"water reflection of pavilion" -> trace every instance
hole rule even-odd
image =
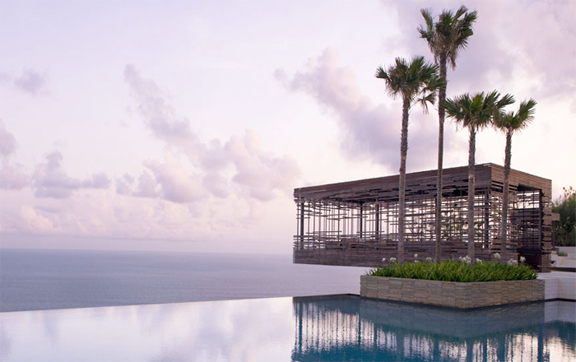
[[[557,350],[561,341],[570,341],[560,348],[567,361],[576,358],[576,322],[574,303],[559,301],[527,304],[470,311],[464,311],[369,300],[353,296],[336,297],[316,297],[294,298],[293,302],[296,325],[295,344],[292,355],[292,361],[345,360],[442,361],[550,361],[552,349]]]

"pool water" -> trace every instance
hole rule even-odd
[[[576,302],[554,301],[466,311],[371,300],[352,295],[253,299],[204,302],[0,313],[0,361],[304,361],[576,361]]]

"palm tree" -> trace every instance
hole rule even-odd
[[[468,190],[468,255],[473,262],[475,260],[474,245],[474,208],[475,186],[475,139],[477,131],[485,127],[494,119],[495,115],[499,114],[505,106],[514,102],[513,96],[508,94],[501,98],[497,90],[485,95],[483,91],[472,96],[466,94],[456,97],[452,100],[448,99],[444,104],[445,109],[449,117],[453,118],[457,122],[461,124],[470,131],[469,143]]]
[[[532,99],[521,103],[517,112],[500,113],[494,120],[494,125],[499,129],[505,132],[506,136],[504,175],[503,195],[502,218],[500,234],[502,254],[503,259],[507,261],[506,252],[508,217],[509,195],[509,180],[511,165],[511,157],[512,137],[514,133],[518,132],[527,127],[534,117],[535,107],[537,103]]]
[[[447,63],[449,59],[452,69],[456,68],[456,60],[460,50],[465,48],[468,43],[468,38],[473,35],[472,24],[476,21],[477,15],[476,11],[468,13],[468,9],[463,5],[454,13],[445,9],[439,16],[438,20],[435,24],[429,10],[422,8],[421,13],[426,23],[425,27],[421,26],[418,30],[422,38],[427,40],[430,49],[434,56],[435,61],[439,66],[439,75],[444,84],[439,90],[438,96],[440,105],[444,104],[446,98],[447,72]],[[440,261],[441,247],[442,207],[443,157],[444,122],[445,118],[445,112],[443,107],[439,107],[438,111],[439,119],[438,152],[437,196],[436,205],[435,228],[436,245],[435,256],[436,263]]]
[[[381,67],[377,69],[376,77],[385,81],[388,92],[394,97],[400,95],[402,99],[402,128],[401,133],[399,191],[399,225],[398,254],[398,262],[403,264],[404,258],[404,230],[405,208],[406,164],[408,145],[408,132],[409,112],[413,103],[418,102],[423,106],[425,111],[427,111],[427,103],[435,103],[435,92],[441,84],[437,74],[438,66],[425,62],[424,57],[418,56],[409,62],[401,58],[396,58],[395,63],[386,70]]]

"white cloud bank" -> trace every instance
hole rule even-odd
[[[132,176],[125,177],[116,184],[119,193],[145,197],[161,197],[172,202],[183,203],[196,202],[208,197],[226,198],[231,191],[236,191],[245,197],[264,202],[272,200],[277,194],[286,195],[290,193],[300,175],[300,170],[295,160],[288,156],[274,156],[260,147],[258,135],[253,131],[247,130],[243,136],[233,136],[224,143],[217,139],[205,142],[199,139],[194,129],[194,125],[188,118],[178,115],[159,86],[153,81],[142,77],[134,65],[127,65],[124,72],[124,78],[129,87],[141,118],[157,139],[164,142],[167,147],[174,150],[184,156],[187,162],[183,164],[167,158],[163,163],[149,160],[143,163],[147,170],[142,173],[134,190],[130,188]],[[187,171],[187,163],[191,166]]]
[[[46,157],[46,161],[37,165],[32,177],[32,183],[35,189],[35,196],[41,198],[66,198],[70,197],[73,191],[81,189],[107,189],[110,184],[109,178],[103,173],[98,173],[94,174],[89,178],[82,180],[68,176],[63,169],[61,163],[63,159],[63,155],[58,151],[54,151]]]
[[[24,69],[21,74],[16,76],[6,73],[0,73],[0,83],[4,83],[22,92],[32,96],[44,95],[48,93],[47,84],[48,79],[47,75],[39,72],[33,69]]]
[[[8,201],[0,207],[0,232],[11,234],[75,236],[84,237],[185,241],[194,242],[187,246],[179,245],[165,248],[189,248],[193,245],[207,243],[213,245],[207,250],[212,250],[222,243],[229,243],[232,236],[237,243],[260,242],[257,230],[287,231],[292,228],[282,226],[292,205],[291,193],[300,174],[297,162],[288,156],[277,156],[263,149],[255,132],[248,130],[242,135],[229,137],[225,142],[215,139],[205,142],[198,137],[193,124],[187,117],[179,116],[167,97],[154,81],[142,77],[134,66],[127,66],[123,76],[138,110],[137,115],[156,139],[165,145],[164,155],[159,159],[149,159],[142,162],[143,169],[139,175],[126,174],[114,176],[114,187],[110,187],[112,182],[105,173],[96,173],[86,179],[72,176],[65,170],[63,153],[57,150],[48,154],[21,186],[18,194],[5,192],[0,196]],[[16,138],[0,123],[1,155],[4,161],[16,150]],[[263,248],[275,249],[272,244]],[[9,169],[5,167],[3,171],[6,175]]]
[[[13,189],[18,190],[23,188],[28,185],[29,178],[23,170],[23,166],[17,163],[10,162],[11,155],[15,152],[17,145],[14,135],[7,130],[2,119],[0,119],[0,189]]]
[[[448,73],[449,83],[448,92],[452,94],[490,90],[496,88],[503,93],[513,92],[520,99],[531,97],[540,100],[547,98],[568,97],[572,98],[576,91],[576,22],[574,16],[576,12],[576,2],[568,0],[518,1],[477,0],[464,3],[469,9],[478,11],[478,18],[474,26],[474,35],[469,38],[469,45],[459,56],[456,69]],[[455,0],[433,2],[420,0],[406,2],[381,0],[381,3],[388,12],[396,13],[402,21],[398,22],[400,30],[394,41],[396,52],[411,54],[421,54],[431,59],[426,42],[420,38],[416,30],[419,25],[424,23],[419,9],[426,8],[431,9],[433,14],[437,15],[444,9],[457,9],[463,3]]]
[[[348,68],[340,65],[337,52],[333,49],[328,48],[318,57],[309,59],[303,70],[289,76],[282,70],[278,69],[275,73],[277,79],[284,83],[285,87],[292,92],[302,92],[314,98],[319,105],[334,114],[341,136],[341,148],[346,156],[352,160],[369,158],[378,164],[384,165],[394,172],[399,168],[399,154],[401,107],[396,103],[391,107],[373,102],[369,97],[363,94],[357,83],[354,73]],[[437,145],[437,123],[432,107],[430,116],[423,115],[423,111],[419,105],[414,105],[411,110],[409,136],[409,155],[426,155],[435,153]],[[434,157],[408,157],[411,169],[435,168]],[[445,147],[449,150],[454,147],[453,138],[448,136]],[[382,82],[382,98],[387,97],[384,82],[374,78],[374,82]]]

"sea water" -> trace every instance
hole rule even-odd
[[[0,312],[144,304],[171,303],[251,298],[317,295],[347,293],[359,293],[359,276],[366,272],[366,268],[292,264],[292,255],[266,255],[147,252],[46,250],[30,250],[0,249]]]

